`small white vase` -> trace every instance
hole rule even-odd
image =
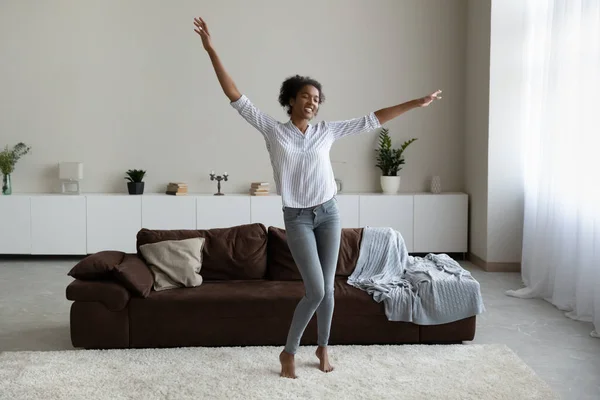
[[[401,177],[399,176],[381,176],[380,181],[383,193],[386,194],[395,194],[398,192],[400,185],[401,181]]]
[[[441,193],[441,180],[439,176],[433,176],[431,181],[431,185],[430,189],[432,193],[437,194]]]

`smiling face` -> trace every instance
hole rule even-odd
[[[318,112],[320,96],[319,90],[315,87],[311,85],[306,85],[299,90],[295,99],[290,99],[290,104],[292,108],[292,116],[299,118],[310,120],[316,116]]]

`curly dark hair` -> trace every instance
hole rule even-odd
[[[309,77],[296,75],[286,79],[281,86],[278,100],[280,105],[286,108],[287,114],[291,115],[292,109],[290,102],[291,97],[295,99],[298,93],[304,86],[309,85],[314,86],[319,92],[319,104],[324,103],[325,97],[322,91],[322,85],[317,81]]]

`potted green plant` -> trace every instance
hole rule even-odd
[[[20,142],[11,149],[6,145],[5,148],[0,154],[0,170],[3,176],[2,183],[2,195],[8,195],[12,194],[12,188],[11,175],[15,168],[17,162],[20,158],[28,153],[31,149],[30,147],[21,142]]]
[[[378,153],[376,158],[377,162],[376,167],[380,168],[382,172],[380,179],[380,182],[383,192],[387,194],[392,194],[397,193],[400,186],[401,177],[397,175],[405,163],[404,152],[407,147],[417,139],[413,138],[404,142],[399,149],[393,149],[391,139],[388,128],[382,128],[379,135],[379,148],[375,150]]]
[[[126,173],[125,179],[129,181],[127,184],[129,194],[134,195],[138,195],[143,194],[144,190],[144,181],[143,181],[146,171],[142,170],[132,169],[134,170],[129,169]]]

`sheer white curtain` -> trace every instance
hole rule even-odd
[[[507,292],[509,296],[546,299],[574,319],[592,322],[595,330],[590,334],[600,338],[600,4],[600,0],[529,0],[527,14],[528,36],[524,55],[525,77],[523,100],[525,111],[523,120],[525,195],[524,235],[522,257],[522,275],[525,288]]]

